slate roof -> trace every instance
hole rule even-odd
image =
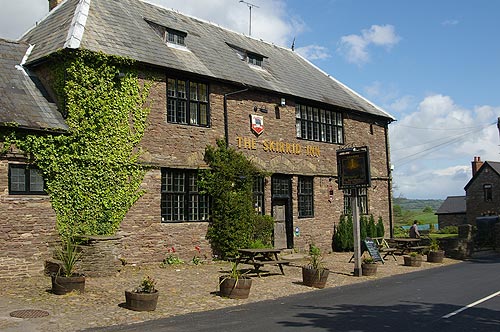
[[[489,161],[485,161],[482,166],[478,169],[474,176],[469,181],[464,188],[466,191],[470,185],[480,176],[485,169],[489,167],[490,168],[500,177],[500,162]]]
[[[342,107],[348,109],[381,117],[388,121],[395,120],[392,116],[333,78],[290,49],[281,47],[225,29],[217,25],[139,0],[65,0],[20,39],[35,45],[27,63],[39,62],[55,51],[66,48],[78,48],[131,58],[150,65],[192,73],[211,79],[242,84],[255,89],[259,89]],[[167,46],[147,21],[188,34],[185,39],[186,50]],[[252,67],[238,56],[235,48],[263,56],[263,69]]]
[[[450,214],[465,214],[466,212],[466,196],[448,196],[436,212],[435,214],[437,215]]]
[[[20,65],[29,49],[29,45],[25,43],[11,41],[0,39],[0,125],[9,126],[15,125],[17,127],[39,130],[63,130],[67,129],[65,122],[54,103],[49,101],[40,82],[35,76]]]

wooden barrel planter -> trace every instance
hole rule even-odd
[[[68,277],[57,275],[51,275],[52,283],[52,293],[59,295],[63,295],[68,293],[74,291],[81,293],[84,293],[85,283],[85,277],[82,275],[76,275]]]
[[[370,263],[366,264],[363,263],[361,267],[362,267],[362,275],[365,276],[371,276],[376,275],[377,269],[377,264]]]
[[[326,284],[328,277],[329,273],[329,269],[325,268],[321,270],[315,269],[312,268],[307,266],[303,266],[302,268],[303,284],[307,286],[318,288],[324,288]]]
[[[159,293],[156,289],[156,291],[152,293],[145,293],[130,291],[125,291],[126,304],[126,308],[136,311],[152,311],[156,310]]]
[[[252,278],[240,276],[238,279],[232,278],[225,276],[221,276],[219,280],[219,284],[220,290],[219,295],[223,297],[234,299],[246,299],[249,295],[252,282]]]
[[[406,255],[404,256],[403,257],[404,261],[404,265],[407,266],[416,267],[420,267],[422,263],[422,257],[421,255],[413,256]]]
[[[442,263],[443,261],[445,252],[443,250],[439,250],[437,251],[429,251],[427,255],[427,262],[436,263]]]

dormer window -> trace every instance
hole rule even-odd
[[[176,44],[177,45],[185,46],[184,40],[187,35],[187,34],[182,32],[170,29],[167,28],[165,32],[166,38],[165,38],[168,43]]]
[[[148,20],[146,20],[156,33],[163,41],[165,43],[169,46],[184,50],[188,50],[185,46],[185,38],[187,37],[187,33],[185,32],[169,28],[153,22]]]
[[[249,64],[257,66],[262,67],[263,57],[259,55],[255,54],[249,53],[247,57],[248,58],[248,62]]]

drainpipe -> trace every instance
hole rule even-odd
[[[386,122],[385,126],[384,127],[384,131],[386,144],[386,161],[387,167],[388,183],[389,213],[389,217],[390,237],[392,238],[394,234],[393,229],[393,208],[392,195],[393,197],[392,188],[392,171],[390,163],[390,150],[389,146],[388,127],[389,122]]]
[[[223,100],[224,120],[224,131],[226,147],[229,147],[229,128],[228,119],[227,100],[227,96],[228,96],[248,91],[249,89],[250,88],[246,88],[244,89],[227,93],[223,95]]]

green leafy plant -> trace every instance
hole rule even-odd
[[[110,235],[115,233],[128,210],[143,193],[140,188],[146,169],[138,162],[142,151],[139,145],[147,125],[147,117],[150,111],[150,106],[147,101],[149,90],[153,84],[152,80],[140,80],[137,72],[133,68],[134,61],[128,59],[87,51],[78,50],[71,52],[59,52],[49,58],[51,65],[48,80],[57,95],[59,109],[65,115],[68,128],[63,134],[31,134],[10,128],[0,134],[0,141],[4,142],[4,150],[14,145],[26,154],[28,161],[33,163],[42,171],[50,201],[56,213],[56,223],[57,229],[62,238],[73,238],[79,235]]]
[[[166,257],[167,258],[164,258],[161,264],[162,267],[164,267],[168,265],[177,265],[184,264],[184,261],[178,257],[175,253],[176,251],[174,247],[170,247],[172,248],[168,248],[168,253]]]
[[[439,251],[440,247],[439,249],[439,242],[436,238],[432,238],[431,236],[430,241],[429,250],[432,251]]]
[[[55,254],[56,258],[62,262],[62,270],[63,271],[59,270],[58,274],[66,277],[70,277],[74,275],[76,271],[74,271],[76,263],[80,260],[81,256],[81,252],[79,252],[76,245],[72,239],[66,239],[62,241],[61,248],[58,249]]]
[[[156,280],[149,276],[145,276],[142,280],[140,285],[134,291],[134,292],[139,293],[152,293],[156,292]]]
[[[364,256],[366,257],[363,257],[362,263],[365,264],[376,264],[373,258],[369,256]]]
[[[195,249],[197,253],[194,255],[191,261],[194,265],[198,265],[203,264],[204,260],[204,259],[201,258],[201,248],[199,246],[195,246]],[[206,260],[206,255],[205,258]]]
[[[410,257],[416,257],[421,255],[417,252],[413,252],[415,251],[411,252],[408,254]]]
[[[324,269],[323,263],[323,259],[320,248],[315,245],[311,243],[309,246],[309,266],[314,269],[320,270]]]
[[[205,150],[205,160],[211,169],[206,170],[200,170],[198,184],[202,193],[209,194],[212,199],[210,222],[207,233],[207,237],[216,256],[223,258],[237,256],[239,248],[246,248],[255,238],[255,220],[260,217],[255,211],[253,203],[253,185],[256,178],[265,175],[258,168],[241,153],[232,148],[228,148],[223,140],[218,140],[217,147],[207,146]],[[269,230],[259,230],[263,243],[268,241]]]

